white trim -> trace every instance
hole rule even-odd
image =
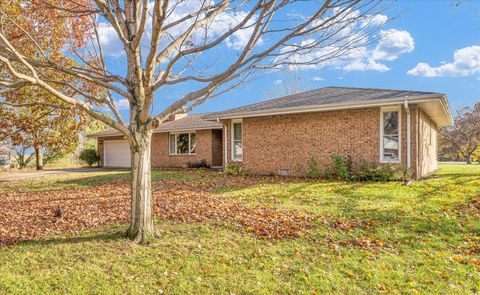
[[[155,130],[152,132],[158,134],[161,133],[166,133],[185,132],[189,131],[210,130],[220,130],[224,128],[222,127],[201,127],[199,128],[193,128],[195,129],[189,128],[182,128],[163,130]],[[85,137],[92,138],[105,138],[121,136],[125,136],[124,134],[114,129],[111,131],[114,133],[106,134],[90,134]],[[98,132],[102,132],[104,131],[100,131]]]
[[[106,153],[105,140],[102,141],[103,153],[103,163],[101,163],[102,165],[102,167],[109,167],[106,164]]]
[[[401,163],[402,155],[402,131],[401,133],[402,128],[401,121],[402,123],[401,116],[402,118],[401,106],[396,106],[384,107],[380,108],[380,159],[380,163]],[[397,111],[399,112],[398,117],[398,123],[399,143],[398,160],[396,161],[385,161],[384,158],[383,138],[384,136],[383,115],[383,113],[387,112],[391,112],[393,111]]]
[[[405,110],[406,112],[407,128],[406,132],[407,142],[407,151],[406,149],[407,157],[407,168],[410,169],[411,167],[411,115],[410,111],[409,104],[408,100],[405,100],[404,105]]]
[[[231,120],[230,128],[231,128],[231,151],[231,157],[232,161],[243,161],[243,144],[244,140],[243,133],[243,120],[241,119],[233,119],[235,120]],[[237,123],[241,123],[242,142],[242,158],[235,158],[234,155],[234,124]]]
[[[182,132],[178,131],[179,132],[169,132],[168,135],[168,148],[169,156],[189,156],[196,155],[196,151],[195,153],[190,153],[191,149],[191,134],[195,134],[195,140],[197,143],[197,139],[195,130],[189,130],[191,131],[186,131]],[[188,153],[177,153],[177,138],[179,134],[188,134]],[[175,135],[175,149],[174,147],[175,153],[172,154],[170,148],[170,135]]]
[[[163,130],[154,130],[153,133],[169,133],[184,132],[191,131],[206,130],[215,129],[215,130],[224,128],[222,127],[201,127],[199,128],[193,128],[195,129],[189,128],[182,128]]]
[[[228,130],[228,126],[225,122],[223,125],[223,130],[224,148],[224,165],[226,166],[228,163],[228,134],[227,136]]]

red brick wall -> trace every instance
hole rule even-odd
[[[331,163],[331,154],[336,153],[345,157],[350,156],[354,167],[358,166],[363,161],[379,161],[379,108],[374,108],[365,109],[309,113],[251,118],[243,118],[244,155],[243,164],[246,170],[260,174],[276,174],[281,170],[288,170],[290,175],[304,175],[308,160],[312,155],[319,164],[325,167]],[[231,142],[230,122],[226,122],[228,126],[228,161],[231,161]]]
[[[169,155],[168,140],[169,133],[155,133],[152,140],[152,166],[157,167],[181,167],[182,164],[204,159],[209,165],[212,165],[212,130],[196,130],[196,155]]]
[[[221,153],[221,142],[218,141],[218,137],[222,137],[222,130],[196,130],[196,155],[169,155],[169,144],[168,139],[169,133],[154,133],[152,137],[151,155],[152,167],[181,167],[183,163],[195,162],[198,160],[205,160],[210,165],[217,165],[215,161],[222,163],[221,154],[219,155],[213,156],[213,152],[219,151]],[[123,138],[118,136],[117,137],[99,138],[98,141],[98,147],[99,155],[103,164],[103,140],[118,140]]]
[[[212,165],[215,166],[222,166],[223,158],[223,135],[222,130],[212,130]]]
[[[248,171],[259,174],[278,174],[280,170],[288,170],[290,175],[305,175],[308,160],[312,155],[319,164],[325,167],[331,164],[331,155],[335,153],[346,157],[351,156],[353,169],[357,168],[363,161],[374,162],[380,162],[380,108],[367,108],[365,109],[347,110],[248,118],[243,118],[244,154],[243,162],[237,162]],[[411,118],[411,160],[413,172],[419,173],[416,170],[418,161],[417,156],[417,106],[410,106]],[[407,113],[402,106],[401,111],[401,163],[407,165]],[[231,164],[231,120],[225,120],[227,136],[227,160]]]

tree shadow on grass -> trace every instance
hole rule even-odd
[[[120,173],[91,176],[79,178],[65,180],[57,182],[62,186],[66,186],[87,187],[95,186],[115,181],[121,181],[119,180],[128,181],[130,178],[130,171],[124,171]]]
[[[73,244],[79,244],[91,242],[110,242],[127,239],[126,238],[123,231],[115,230],[110,230],[106,229],[106,230],[99,233],[97,232],[92,232],[87,234],[83,234],[78,236],[56,237],[43,238],[39,239],[26,240],[15,243],[14,244],[19,246],[24,245],[38,245],[43,246],[50,245]]]

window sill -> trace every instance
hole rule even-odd
[[[396,161],[386,161],[382,160],[384,161],[380,161],[380,164],[400,164],[401,162],[400,160]]]
[[[169,154],[169,156],[196,156],[196,154]]]

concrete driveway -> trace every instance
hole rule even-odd
[[[72,174],[77,173],[96,172],[106,170],[102,168],[67,168],[65,169],[51,169],[39,171],[17,172],[8,172],[0,173],[0,182],[17,181],[44,176],[55,174]]]

